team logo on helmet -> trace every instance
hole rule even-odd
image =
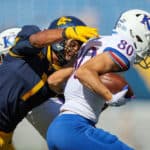
[[[144,15],[144,17],[142,21],[140,22],[147,26],[147,29],[150,30],[150,17],[149,17],[146,15]]]
[[[63,17],[62,17],[58,20],[57,24],[59,26],[60,25],[64,25],[68,22],[71,22],[73,20],[71,18]]]
[[[21,29],[22,28],[9,28],[11,29],[7,29],[0,33],[0,54],[3,53],[7,53],[10,47],[12,47],[15,42],[15,40],[16,36]]]
[[[14,34],[2,37],[4,45],[4,48],[7,48],[13,45],[14,44],[14,40],[16,35],[15,34],[13,35]]]

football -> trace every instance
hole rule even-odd
[[[134,93],[131,87],[128,83],[125,78],[118,74],[114,73],[105,73],[107,74],[100,75],[100,79],[103,84],[114,94],[122,90],[124,86],[128,85],[128,91],[125,96],[125,98],[131,98],[134,94]]]

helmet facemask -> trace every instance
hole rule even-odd
[[[150,43],[149,46],[146,50],[147,51],[140,51],[142,52],[138,51],[140,52],[136,54],[135,62],[134,63],[139,65],[141,67],[145,69],[149,69],[150,67]],[[139,54],[141,55],[138,55]]]
[[[78,51],[82,43],[82,42],[76,40],[70,39],[66,40],[63,40],[54,44],[52,44],[52,49],[55,53],[58,58],[58,61],[59,65],[63,66],[64,65],[66,64],[75,58],[76,58],[77,54]]]
[[[65,54],[65,58],[68,62],[69,61],[77,56],[77,53],[80,48],[82,44],[82,42],[76,40],[70,39],[68,40],[66,40],[65,43],[64,50]]]
[[[141,47],[141,50],[137,50],[136,52],[136,56],[135,61],[134,63],[139,65],[141,67],[145,69],[146,69],[150,68],[150,33],[146,33],[148,34],[145,34],[145,40],[147,43],[143,49]],[[137,47],[136,43],[137,44],[141,42],[143,42],[141,38],[140,40],[140,37],[137,37],[137,41],[139,41],[135,43],[135,47]]]

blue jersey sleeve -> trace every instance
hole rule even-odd
[[[12,49],[11,48],[11,52],[15,55],[13,56],[25,56],[32,55],[36,54],[40,52],[41,48],[37,48],[31,45],[29,41],[29,39],[30,35],[34,34],[40,31],[41,31],[37,26],[31,25],[25,25],[27,26],[23,26],[22,30],[19,32],[16,38],[16,42]]]

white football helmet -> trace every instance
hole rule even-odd
[[[133,41],[136,50],[136,54],[135,63],[141,65],[141,62],[144,61],[144,65],[141,66],[144,68],[150,68],[150,63],[145,60],[150,56],[150,13],[147,12],[142,10],[136,9],[132,9],[134,10],[129,10],[121,14],[121,15],[114,29],[114,31],[118,33],[119,34],[123,34],[130,37]]]
[[[0,62],[2,62],[2,59],[7,52],[8,54],[8,51],[13,45],[14,44],[16,35],[20,32],[21,28],[9,28],[11,29],[7,29],[0,33]]]

